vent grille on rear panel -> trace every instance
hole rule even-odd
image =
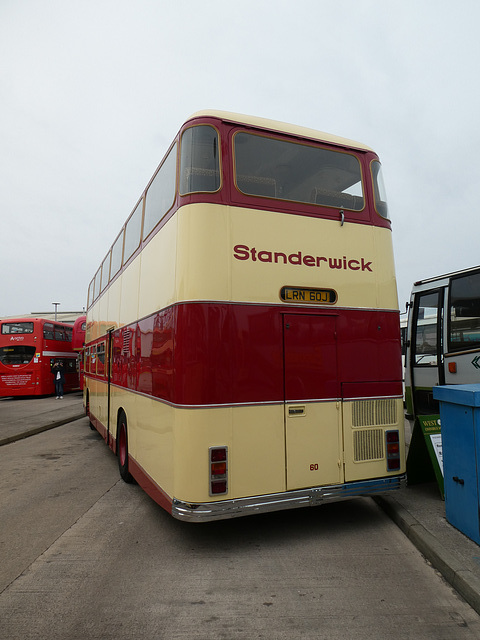
[[[353,431],[354,461],[357,462],[371,460],[382,459],[384,455],[383,448],[383,430],[379,429],[370,429],[366,430]]]
[[[397,404],[395,399],[389,398],[387,399],[381,399],[356,401],[352,403],[352,427],[358,427],[388,425],[393,425],[397,423]]]

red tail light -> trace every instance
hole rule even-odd
[[[215,462],[226,461],[227,457],[227,447],[213,448],[214,447],[210,448],[210,458],[211,462]]]
[[[385,432],[386,444],[386,451],[387,471],[396,471],[400,469],[400,447],[399,430],[390,430]]]
[[[224,446],[222,447],[210,447],[209,452],[210,480],[210,495],[226,494],[228,491],[228,448]]]

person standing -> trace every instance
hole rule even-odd
[[[56,395],[56,399],[63,399],[63,387],[65,380],[63,365],[61,361],[57,360],[52,368],[52,372],[54,375],[55,389]]]

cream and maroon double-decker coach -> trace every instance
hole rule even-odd
[[[90,285],[88,295],[84,394],[90,420],[119,458],[120,473],[125,480],[135,479],[154,499],[176,517],[194,522],[310,505],[399,488],[404,479],[405,463],[400,328],[390,223],[378,156],[365,145],[324,133],[264,119],[223,112],[202,111],[185,122],[112,245]]]

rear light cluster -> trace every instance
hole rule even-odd
[[[210,496],[228,493],[228,448],[224,446],[222,447],[210,447],[209,452],[210,474]]]
[[[400,447],[399,430],[390,430],[385,433],[386,441],[386,452],[387,470],[391,471],[400,470]]]

